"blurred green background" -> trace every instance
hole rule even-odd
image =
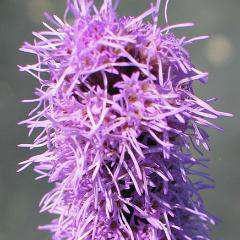
[[[239,74],[240,68],[240,37],[239,18],[240,0],[171,0],[169,8],[170,23],[193,21],[197,24],[195,29],[182,32],[188,35],[210,34],[210,40],[191,47],[193,61],[204,69],[210,71],[210,80],[208,85],[198,87],[199,95],[206,97],[213,96],[220,96],[220,101],[215,105],[223,110],[235,113],[235,118],[221,120],[220,124],[226,129],[223,134],[210,130],[212,151],[209,156],[212,160],[209,170],[217,182],[216,190],[204,194],[209,210],[216,215],[221,217],[222,221],[216,229],[213,239],[240,240],[240,191],[239,187],[240,181],[240,163],[239,159],[240,141],[240,96],[239,92],[240,88]],[[25,150],[17,148],[16,144],[30,142],[24,127],[17,126],[17,122],[24,119],[30,106],[19,103],[21,99],[30,98],[37,81],[26,75],[18,72],[16,65],[32,61],[31,57],[19,53],[18,49],[22,41],[32,41],[31,30],[41,30],[42,13],[46,10],[62,16],[65,5],[65,0],[0,0],[0,128],[0,146],[1,154],[0,177],[0,240],[46,240],[51,238],[48,234],[36,231],[37,226],[49,221],[48,216],[38,214],[38,203],[41,197],[50,187],[45,181],[35,182],[30,168],[21,175],[16,175],[17,163],[31,155]],[[149,5],[151,1],[141,0],[123,0],[120,9],[121,14],[131,15],[138,14]]]

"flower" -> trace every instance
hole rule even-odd
[[[183,37],[178,39],[173,33],[174,28],[191,27],[191,23],[168,25],[167,10],[165,14],[166,26],[157,26],[160,7],[160,0],[138,17],[117,17],[116,10],[119,0],[113,5],[112,1],[106,0],[98,10],[93,1],[81,0],[68,0],[63,21],[55,15],[47,17],[55,27],[43,23],[48,30],[33,34],[36,38],[33,44],[25,43],[21,50],[37,56],[37,64],[20,67],[21,71],[27,72],[39,80],[40,87],[36,88],[36,99],[23,101],[38,104],[31,112],[29,118],[21,123],[27,125],[31,133],[37,128],[42,129],[32,144],[23,144],[22,147],[43,148],[44,152],[21,163],[20,171],[32,164],[39,175],[36,179],[47,178],[49,182],[54,184],[54,188],[44,196],[40,204],[42,212],[48,212],[57,216],[50,224],[39,228],[52,232],[53,240],[106,239],[121,240],[128,239],[147,240],[210,239],[210,223],[214,223],[214,218],[207,213],[199,191],[212,188],[205,180],[212,181],[208,174],[195,170],[196,166],[206,166],[206,160],[195,156],[193,148],[201,153],[201,146],[208,150],[208,136],[203,127],[220,128],[209,120],[231,115],[216,110],[208,104],[214,99],[204,101],[197,97],[194,90],[194,82],[206,83],[208,74],[197,69],[191,61],[190,55],[186,48],[190,44],[208,37],[203,36],[190,39]],[[148,16],[152,16],[153,22],[148,24],[143,20]],[[203,179],[193,181],[192,175]]]

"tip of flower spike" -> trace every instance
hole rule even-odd
[[[234,117],[234,114],[225,112],[221,112],[221,115],[225,117]]]
[[[187,45],[192,44],[196,42],[197,42],[209,39],[209,36],[207,35],[203,36],[200,36],[189,39],[184,41],[183,44],[183,45]]]
[[[191,27],[195,26],[195,24],[191,22],[187,22],[189,23],[182,23],[168,26],[162,29],[161,28],[161,32],[165,32],[176,29],[180,28],[184,28]]]
[[[34,145],[35,144],[20,144],[16,146],[23,148],[27,148],[31,149],[35,148]]]
[[[54,25],[59,26],[58,20],[57,22],[55,18],[54,20],[54,18],[50,13],[46,12],[43,13],[45,14],[43,14],[46,19],[51,23]]]
[[[15,172],[20,173],[30,166],[32,163],[32,162],[27,163],[29,164],[25,164],[25,165],[20,167],[20,168]]]
[[[20,71],[24,71],[23,67],[24,68],[23,66],[17,65],[17,66],[19,70]],[[22,48],[18,49],[22,51]]]

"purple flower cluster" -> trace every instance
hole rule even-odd
[[[138,17],[117,17],[116,10],[119,1],[105,0],[99,10],[94,4],[94,0],[68,0],[63,21],[56,16],[47,16],[52,26],[45,23],[46,31],[34,32],[35,40],[33,44],[25,43],[21,50],[37,56],[37,63],[19,68],[38,79],[41,87],[36,88],[36,99],[23,101],[37,104],[36,108],[31,111],[28,119],[22,122],[28,126],[31,134],[35,129],[39,129],[37,137],[32,144],[23,144],[22,147],[43,148],[44,152],[21,163],[20,171],[33,164],[35,172],[39,175],[36,179],[47,178],[55,187],[44,196],[40,204],[42,212],[49,212],[57,217],[50,224],[39,228],[52,232],[54,240],[185,240],[210,239],[210,224],[215,222],[205,210],[199,191],[211,188],[207,182],[212,180],[207,174],[200,171],[198,167],[206,167],[207,159],[197,157],[197,152],[201,154],[201,146],[208,150],[208,136],[202,127],[220,128],[209,121],[218,117],[231,115],[214,109],[208,104],[215,99],[203,101],[194,94],[194,82],[206,83],[208,74],[197,69],[192,63],[186,46],[208,37],[204,36],[188,39],[186,37],[178,38],[172,33],[173,29],[192,26],[191,22],[172,25],[168,24],[167,11],[165,11],[166,26],[157,26],[160,7],[160,0]],[[147,17],[151,17],[152,21],[148,23],[143,20]]]

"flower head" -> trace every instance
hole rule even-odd
[[[209,120],[231,115],[213,109],[209,104],[210,100],[204,101],[197,97],[194,91],[194,82],[205,83],[208,74],[197,69],[192,62],[186,47],[196,41],[205,39],[205,36],[189,39],[183,37],[178,39],[173,33],[174,28],[191,27],[191,23],[168,25],[167,14],[165,26],[157,26],[160,1],[138,17],[117,17],[116,8],[119,1],[114,5],[111,0],[104,0],[100,9],[95,8],[94,1],[82,0],[68,0],[63,21],[56,16],[48,17],[54,27],[44,23],[47,30],[37,33],[33,33],[36,38],[33,44],[26,43],[20,50],[37,55],[37,63],[19,68],[29,73],[39,80],[41,86],[36,89],[37,98],[26,102],[38,102],[37,106],[30,114],[30,118],[22,122],[27,124],[31,132],[36,128],[42,129],[33,144],[21,145],[33,148],[44,147],[44,152],[23,162],[21,170],[33,163],[39,178],[47,178],[54,186],[53,190],[46,194],[41,201],[41,211],[59,216],[48,225],[39,228],[52,231],[54,240],[105,239],[121,240],[128,239],[147,240],[210,239],[209,223],[215,223],[205,210],[199,191],[211,187],[201,180],[193,182],[190,176],[195,175],[211,180],[208,175],[194,170],[194,166],[205,166],[205,160],[195,158],[191,150],[192,146],[199,151],[199,145],[208,149],[208,135],[201,127],[218,127]],[[143,20],[149,15],[153,18],[153,23],[147,23]]]

